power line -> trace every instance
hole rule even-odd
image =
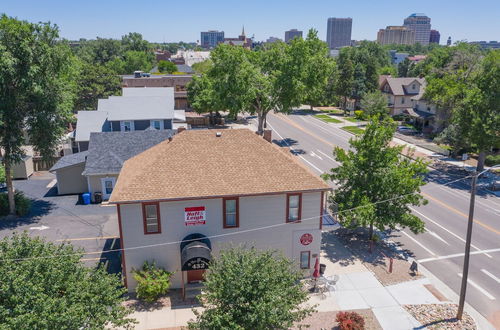
[[[97,251],[78,253],[43,256],[20,258],[0,259],[0,262],[13,261],[17,262],[40,259],[46,259],[72,256],[79,255],[92,255],[134,250],[177,244],[184,242],[194,241],[198,239],[194,239],[192,240],[182,240],[159,243],[139,246],[101,251]],[[277,224],[259,227],[227,233],[208,236],[205,238],[217,238],[241,234],[262,230],[274,228],[281,226],[308,221],[321,219],[322,222],[324,217],[330,216],[330,214],[321,214],[321,215],[303,219],[293,222],[282,222]],[[398,196],[388,199],[371,203],[332,213],[332,215],[338,215],[346,212],[350,212],[354,210],[372,205],[389,202],[395,200],[419,193],[419,191]],[[443,185],[447,185],[472,177],[472,175],[451,181]]]

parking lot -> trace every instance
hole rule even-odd
[[[81,259],[91,266],[100,262],[106,264],[112,272],[119,271],[119,253],[101,253],[104,251],[119,248],[119,233],[115,206],[89,205],[82,205],[79,201],[79,195],[58,196],[55,184],[55,176],[47,172],[37,172],[27,180],[14,180],[15,189],[21,191],[33,201],[31,213],[25,217],[12,220],[0,220],[0,238],[8,236],[15,232],[27,231],[32,236],[42,236],[53,242],[60,242],[67,241],[89,253]]]

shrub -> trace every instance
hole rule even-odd
[[[364,115],[364,111],[360,110],[356,110],[355,112],[354,110],[355,118],[359,120],[363,120],[365,116]]]
[[[31,201],[29,198],[25,197],[23,193],[17,190],[15,193],[16,215],[20,216],[24,216],[28,214],[31,208]],[[0,193],[0,216],[5,216],[9,214],[9,210],[8,195],[7,193]]]
[[[493,166],[499,164],[500,164],[500,154],[496,154],[498,155],[489,155],[486,157],[485,164],[487,166]]]
[[[138,298],[147,302],[154,302],[159,296],[167,293],[171,284],[170,279],[173,274],[160,267],[157,267],[155,261],[151,262],[146,261],[141,270],[132,269],[133,276],[137,282],[136,293]]]
[[[337,313],[336,320],[338,324],[340,330],[361,330],[365,329],[365,324],[364,320],[362,316],[355,312],[342,312],[342,311]]]

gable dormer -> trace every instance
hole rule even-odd
[[[421,86],[421,83],[417,80],[416,79],[411,82],[411,83],[404,85],[403,86],[406,95],[407,94],[414,95],[419,94]]]

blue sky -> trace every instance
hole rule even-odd
[[[148,41],[197,41],[200,37],[200,31],[215,29],[225,31],[225,35],[230,37],[239,35],[243,24],[248,37],[254,35],[257,40],[264,40],[271,36],[284,38],[284,31],[293,28],[297,28],[306,31],[311,27],[317,29],[321,38],[326,39],[327,17],[353,17],[352,38],[358,40],[366,39],[375,40],[378,29],[383,28],[388,25],[402,25],[404,18],[415,12],[422,12],[431,17],[432,28],[440,31],[442,44],[450,36],[454,40],[500,40],[500,0],[453,1],[447,0],[388,1],[384,0],[311,0],[307,1],[287,0],[250,0],[244,1],[232,0],[166,0],[161,1],[139,0],[132,1],[128,0],[0,0],[0,13],[32,21],[49,21],[58,25],[61,31],[61,36],[70,39],[104,37],[118,38],[129,32],[140,32]]]

